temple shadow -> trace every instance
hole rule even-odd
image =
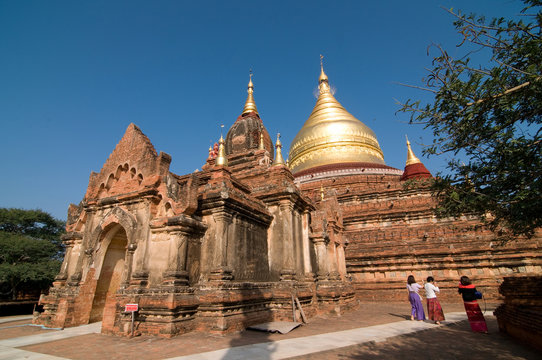
[[[522,344],[509,336],[498,331],[498,327],[495,317],[486,318],[489,329],[489,334],[473,333],[470,329],[470,325],[466,320],[432,329],[394,337],[379,343],[372,342],[326,352],[315,354],[314,359],[339,359],[343,360],[364,359],[437,359],[451,360],[468,358],[473,359],[525,359],[529,360],[540,359],[540,353],[535,349]]]
[[[397,314],[391,313],[387,313],[390,315],[401,318],[405,320],[410,320],[410,315]]]
[[[270,338],[271,334],[268,332],[248,329],[250,326],[273,321],[273,317],[269,307],[270,297],[266,296],[258,285],[254,284],[242,292],[242,303],[241,308],[242,318],[242,330],[235,334],[233,339],[230,340],[228,350],[221,358],[221,360],[248,359],[260,359],[264,360],[272,358],[272,354],[276,351],[276,345]],[[259,344],[257,348],[247,348],[251,345]]]

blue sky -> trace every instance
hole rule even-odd
[[[453,19],[441,6],[483,14],[489,17],[517,15],[523,4],[515,0],[323,1],[30,1],[0,0],[0,207],[39,208],[65,220],[68,205],[82,200],[91,170],[98,172],[131,121],[140,127],[158,150],[172,155],[171,171],[182,175],[201,167],[207,157],[209,144],[220,137],[220,124],[230,127],[242,110],[246,96],[249,68],[254,70],[255,100],[264,123],[274,139],[279,131],[285,151],[313,108],[319,73],[319,54],[323,54],[325,70],[336,91],[335,96],[344,107],[376,133],[388,165],[402,169],[406,161],[405,134],[409,135],[415,152],[421,159],[421,144],[432,141],[432,134],[418,125],[409,125],[406,114],[398,114],[395,99],[429,99],[425,93],[395,84],[399,82],[419,85],[432,58],[426,49],[430,43],[440,43],[453,54],[463,52],[454,45],[461,42],[452,25]],[[446,157],[422,158],[431,173],[445,172]]]

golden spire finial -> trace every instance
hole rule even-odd
[[[278,165],[285,165],[285,162],[282,156],[282,152],[281,151],[282,145],[280,141],[280,133],[277,134],[276,149],[276,155],[275,160],[273,164],[273,166]]]
[[[320,55],[321,73],[319,78],[319,82],[328,81],[328,78],[324,71],[323,66],[323,60],[324,56],[322,55]]]
[[[265,150],[264,142],[263,131],[263,127],[261,124],[260,129],[260,136],[258,150]]]
[[[323,66],[323,55],[320,55],[321,71],[321,73],[319,79],[319,90],[320,94],[329,93],[330,91],[328,80],[328,78],[324,71]]]
[[[407,150],[407,157],[406,166],[414,164],[421,163],[421,162],[414,154],[411,148],[411,146],[407,136],[405,135],[406,136]]]
[[[258,113],[257,109],[253,95],[254,87],[252,80],[253,73],[251,68],[250,70],[249,75],[249,80],[247,92],[248,92],[247,100],[246,100],[242,114],[243,115],[250,112],[255,112],[257,115]]]
[[[225,152],[224,140],[222,134],[219,141],[219,144],[218,155],[215,162],[215,165],[222,166],[228,166],[228,161]]]

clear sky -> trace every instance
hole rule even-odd
[[[483,14],[490,17],[516,15],[523,5],[516,0],[314,1],[136,1],[70,1],[38,1],[0,0],[0,207],[39,208],[65,220],[68,204],[82,201],[91,171],[99,171],[130,123],[135,123],[148,136],[158,152],[163,151],[172,156],[171,172],[185,174],[200,168],[207,158],[209,145],[220,137],[220,124],[225,124],[225,133],[240,114],[246,99],[249,68],[254,71],[255,99],[260,115],[273,139],[279,131],[286,155],[291,142],[313,109],[319,73],[319,55],[324,54],[324,65],[337,99],[346,109],[375,131],[388,165],[403,169],[406,161],[405,133],[409,135],[415,152],[433,174],[446,171],[444,157],[421,158],[421,145],[432,140],[431,134],[418,125],[409,125],[406,114],[395,114],[399,107],[393,99],[428,98],[423,92],[401,86],[397,82],[419,85],[435,53],[426,54],[429,43],[440,43],[453,54],[460,51],[454,45],[461,42],[452,25],[453,19],[441,6]]]

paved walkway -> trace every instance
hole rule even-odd
[[[61,330],[52,329],[47,332],[34,335],[13,338],[4,340],[0,340],[0,346],[13,347],[20,347],[42,343],[84,335],[94,333],[100,333],[101,329],[101,322],[69,328]]]
[[[10,322],[18,321],[23,320],[27,320],[32,319],[32,315],[18,315],[14,316],[8,316],[0,318],[0,324]]]
[[[38,334],[11,338],[10,339],[0,340],[0,360],[9,359],[43,359],[45,360],[60,359],[64,358],[17,349],[19,347],[43,343],[52,342],[56,340],[65,339],[93,333],[100,333],[101,329],[101,322],[62,330],[51,329],[46,332]],[[31,320],[33,316],[10,317],[4,319],[6,320],[16,321],[27,320]],[[9,326],[9,321],[1,321],[4,325],[0,330],[9,328],[26,326],[29,324],[20,324]]]
[[[345,314],[341,317],[323,317],[311,319],[309,323],[285,335],[254,331],[247,331],[223,336],[208,334],[187,334],[170,339],[147,337],[124,338],[100,334],[100,323],[61,330],[49,330],[29,325],[29,319],[11,317],[9,322],[0,317],[0,359],[86,359],[170,359],[174,360],[191,359],[197,360],[210,359],[232,360],[237,359],[284,359],[288,358],[317,360],[340,359],[380,359],[384,358],[399,359],[455,359],[459,358],[500,359],[541,359],[541,354],[530,348],[522,346],[498,331],[495,319],[491,314],[494,306],[489,306],[486,316],[491,335],[475,334],[471,332],[461,304],[443,304],[446,314],[446,321],[439,327],[430,322],[409,321],[409,304],[398,303],[376,304],[361,304],[360,310]]]
[[[283,359],[346,347],[369,342],[381,342],[393,337],[435,328],[434,324],[427,322],[412,321],[408,322],[399,321],[397,322],[329,333],[285,340],[242,346],[185,356],[171,358],[168,360],[212,360],[219,359],[226,360],[249,359]],[[465,313],[448,313],[446,321],[442,324],[449,324],[466,319]]]

